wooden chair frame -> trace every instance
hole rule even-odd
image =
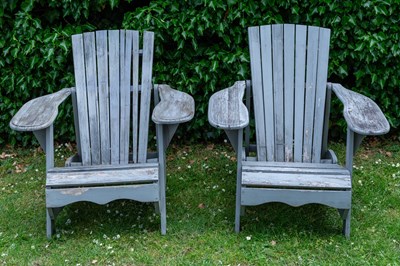
[[[249,41],[252,81],[236,81],[233,86],[220,91],[211,96],[209,103],[208,116],[210,124],[225,131],[237,154],[237,173],[235,231],[240,232],[240,215],[244,213],[244,206],[250,206],[273,202],[280,202],[295,206],[313,203],[323,204],[338,209],[343,221],[343,233],[346,237],[350,236],[352,180],[352,160],[356,150],[365,136],[386,134],[389,130],[389,124],[381,110],[371,99],[345,88],[339,84],[327,82],[330,30],[317,27],[287,24],[249,27]],[[344,104],[344,117],[348,126],[345,167],[338,164],[335,153],[328,149],[328,130],[331,95],[332,90]],[[249,114],[251,93],[253,98],[257,145],[249,145]],[[257,153],[256,157],[249,157],[250,150]],[[241,101],[246,93],[246,105]],[[243,146],[243,133],[245,127],[245,144]]]
[[[125,199],[143,202],[154,202],[161,217],[161,233],[166,235],[166,167],[165,152],[179,124],[191,120],[194,115],[194,100],[188,94],[175,90],[164,84],[160,85],[152,85],[152,73],[154,38],[154,33],[146,31],[143,34],[143,49],[139,48],[139,32],[130,30],[109,30],[72,35],[76,86],[34,99],[26,103],[17,113],[10,122],[10,128],[19,131],[32,131],[46,154],[46,199],[47,233],[49,239],[54,232],[56,217],[63,207],[74,202],[87,201],[102,204],[119,199]],[[75,129],[78,153],[67,160],[64,167],[54,167],[54,121],[58,113],[58,107],[70,94],[73,102]],[[154,107],[151,120],[156,124],[157,152],[148,152],[148,143],[151,96],[154,88]]]

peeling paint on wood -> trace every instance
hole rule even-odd
[[[47,128],[52,124],[57,116],[58,112],[58,107],[71,93],[76,88],[64,88],[58,92],[40,97],[33,99],[23,105],[23,106],[14,116],[10,122],[10,126],[13,130],[20,131],[35,131]]]
[[[69,195],[74,196],[82,195],[82,194],[90,189],[86,188],[70,188],[72,189],[65,190],[64,189],[61,193],[65,195]]]
[[[153,110],[152,119],[156,124],[174,124],[186,122],[192,119],[194,115],[195,109],[194,111],[195,106],[194,99],[186,93],[172,89],[169,85],[164,84],[157,85],[160,93],[160,97],[161,101]]]
[[[347,123],[350,129],[356,133],[363,135],[381,135],[386,133],[390,131],[390,126],[386,118],[381,110],[377,104],[373,101],[367,97],[356,92],[349,90],[345,88],[341,85],[336,83],[331,83],[332,89],[344,105],[343,113]]]
[[[249,122],[249,115],[248,111],[246,107],[242,102],[244,94],[245,86],[245,81],[237,81],[234,85],[230,87],[220,91],[211,96],[209,101],[208,114],[209,123],[213,126],[218,128],[230,130],[236,129],[243,128],[247,126]]]

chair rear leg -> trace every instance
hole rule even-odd
[[[161,214],[160,211],[160,205],[159,207],[160,203],[158,202],[154,202],[155,213],[159,215]]]
[[[350,234],[351,216],[351,209],[340,209],[338,210],[343,220],[343,227],[342,232],[344,236],[348,239],[350,238]]]
[[[240,232],[240,213],[241,215],[240,207],[240,203],[236,202],[235,220],[235,232],[238,233]]]
[[[55,208],[46,208],[46,234],[48,239],[51,239],[52,234],[56,233],[55,232],[55,222],[56,218],[61,211],[62,211],[63,207],[57,207]]]
[[[241,216],[244,216],[245,214],[245,210],[246,210],[245,206],[241,206],[240,213]]]
[[[51,208],[47,208],[46,211],[46,234],[48,239],[50,240],[55,230],[55,217],[52,209]]]
[[[348,240],[350,237],[350,233],[351,217],[351,210],[350,208],[347,212],[346,218],[343,221],[343,233]]]

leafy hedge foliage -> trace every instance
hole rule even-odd
[[[101,28],[126,28],[155,31],[156,35],[156,49],[154,69],[155,82],[169,84],[194,96],[196,103],[196,118],[184,128],[186,135],[196,140],[217,137],[218,132],[209,126],[207,120],[207,102],[213,92],[232,85],[236,80],[250,79],[247,26],[277,23],[292,23],[322,26],[332,28],[329,80],[342,83],[346,87],[360,92],[372,98],[380,105],[393,127],[398,127],[400,123],[399,96],[398,90],[400,75],[399,57],[400,53],[400,2],[395,0],[379,1],[350,0],[296,1],[209,0],[167,1],[157,0],[149,3],[140,1],[86,0],[10,1],[0,3],[0,28],[3,33],[0,37],[1,65],[0,82],[0,143],[21,141],[28,144],[31,139],[30,135],[13,133],[7,126],[12,116],[27,99],[73,85],[72,63],[70,34]],[[71,104],[63,104],[56,126],[59,139],[73,137]],[[336,133],[341,133],[345,123],[341,117],[341,107],[335,102],[331,121]]]

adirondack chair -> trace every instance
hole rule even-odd
[[[154,32],[143,31],[143,48],[140,49],[139,32],[131,30],[108,30],[72,35],[75,81],[76,87],[63,89],[55,93],[34,99],[25,104],[10,121],[10,128],[20,131],[33,131],[46,155],[46,183],[47,237],[51,238],[56,217],[63,206],[80,201],[86,201],[102,204],[119,199],[125,199],[143,202],[154,202],[161,217],[161,233],[166,235],[166,209],[165,190],[166,184],[165,151],[179,124],[191,120],[194,114],[194,99],[185,93],[174,90],[167,85],[152,85],[152,72]],[[67,160],[65,167],[54,167],[53,123],[58,113],[58,106],[70,95],[72,96],[78,153]],[[155,107],[152,114],[152,119],[156,125],[157,145],[157,152],[148,153],[148,142],[151,93],[154,88]]]
[[[210,124],[225,131],[237,154],[237,173],[235,231],[240,232],[240,215],[244,213],[244,207],[273,202],[279,202],[294,206],[315,203],[326,205],[338,209],[343,221],[343,232],[347,239],[350,235],[351,202],[352,188],[352,157],[365,135],[379,135],[389,132],[389,124],[379,107],[370,99],[347,89],[336,83],[327,83],[330,33],[329,29],[310,26],[282,24],[251,27],[248,29],[251,63],[251,81],[236,81],[233,86],[217,92],[210,98],[208,114]],[[344,117],[347,122],[346,167],[339,166],[335,153],[327,148],[331,90],[335,93],[344,105]],[[249,145],[249,122],[250,98],[251,92],[254,104],[256,145]],[[248,152],[256,152],[256,157],[250,157]],[[246,89],[246,106],[242,101]],[[245,127],[245,147],[243,147],[243,133]]]

